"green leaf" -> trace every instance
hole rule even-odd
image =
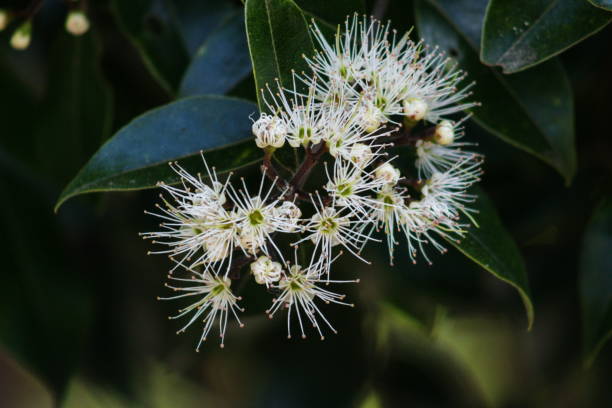
[[[110,136],[112,123],[112,97],[111,92],[100,70],[100,47],[93,31],[83,36],[75,37],[65,33],[61,33],[52,47],[49,65],[49,85],[43,100],[38,109],[34,132],[36,140],[36,168],[58,181],[60,185],[66,183],[83,164],[85,160]]]
[[[302,8],[305,14],[308,14],[333,25],[342,24],[346,18],[354,13],[365,14],[365,0],[336,0],[332,1],[326,0],[296,0],[297,5]]]
[[[475,217],[479,227],[472,226],[468,231],[464,239],[459,242],[452,240],[447,241],[465,255],[499,279],[513,286],[518,292],[524,304],[527,313],[528,329],[532,327],[534,316],[533,304],[531,298],[526,270],[522,256],[516,244],[503,225],[493,204],[487,195],[481,189],[476,189],[478,197],[474,207],[479,212]]]
[[[502,66],[505,73],[515,73],[540,63],[562,52],[603,28],[612,19],[612,15],[591,5],[584,0],[491,0],[488,6],[484,22],[481,55],[482,60],[485,64]]]
[[[178,181],[175,175],[168,166],[168,162],[180,159],[188,159],[181,163],[186,167],[201,170],[202,164],[198,153],[203,150],[209,165],[216,166],[218,172],[224,172],[256,162],[260,156],[260,152],[252,141],[250,116],[258,109],[254,104],[240,99],[218,96],[197,96],[180,100],[150,111],[135,119],[120,130],[105,144],[97,152],[63,191],[60,196],[56,205],[56,209],[69,198],[84,193],[108,191],[121,191],[152,188],[160,181],[170,184]]]
[[[178,29],[182,37],[189,55],[194,56],[207,38],[222,26],[239,11],[238,7],[228,0],[172,0],[175,12],[179,25]]]
[[[606,341],[612,337],[612,197],[607,197],[596,210],[586,230],[583,242],[580,265],[580,295],[583,319],[583,339],[586,364],[590,365]]]
[[[603,9],[608,11],[612,11],[612,0],[588,0],[589,2],[595,6]]]
[[[265,104],[262,99],[260,90],[265,89],[267,84],[274,87],[276,78],[285,86],[290,86],[292,80],[291,71],[301,72],[309,70],[302,56],[303,54],[312,55],[314,51],[313,44],[309,34],[307,22],[300,8],[291,0],[247,0],[245,8],[247,36],[257,91],[258,103],[261,111],[267,111]]]
[[[251,72],[251,67],[243,16],[242,13],[237,13],[224,25],[210,35],[195,55],[183,78],[179,93],[181,97],[205,94],[223,94],[231,90]]]
[[[559,62],[554,60],[528,71],[510,76],[501,75],[497,70],[484,65],[479,61],[480,27],[487,0],[421,0],[416,2],[415,11],[419,33],[431,46],[437,45],[449,55],[454,58],[476,83],[473,98],[483,105],[474,109],[474,120],[484,128],[508,143],[532,154],[558,170],[569,184],[575,172],[576,164],[574,141],[574,118],[572,93],[569,82]]]
[[[119,23],[125,33],[140,53],[146,66],[159,83],[169,94],[173,95],[179,84],[184,71],[189,61],[189,55],[178,28],[179,24],[172,8],[162,0],[113,0],[112,5]]]

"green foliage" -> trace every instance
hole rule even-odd
[[[527,317],[527,325],[529,329],[533,326],[534,310],[528,283],[527,274],[522,256],[516,244],[503,225],[491,200],[482,190],[476,189],[478,197],[474,208],[479,212],[475,217],[478,223],[478,227],[473,227],[468,230],[466,237],[459,242],[447,240],[464,254],[499,279],[511,285],[518,291],[525,306]]]
[[[583,240],[580,267],[580,295],[582,307],[582,313],[584,332],[584,351],[587,364],[591,364],[595,357],[606,341],[612,337],[612,256],[612,200],[608,196],[596,210],[588,226]]]
[[[420,0],[416,3],[416,20],[420,35],[429,43],[437,45],[456,61],[468,74],[468,78],[475,81],[474,98],[483,105],[474,109],[474,120],[480,125],[503,140],[540,158],[558,170],[569,184],[575,172],[574,126],[572,92],[564,71],[556,60],[520,74],[505,77],[495,70],[482,65],[478,58],[482,20],[488,0]]]
[[[584,0],[522,0],[509,2],[505,0],[490,0],[484,20],[481,59],[486,64],[502,66],[505,73],[518,72],[540,63],[554,56],[601,29],[611,21],[612,15],[600,9],[593,7]]]
[[[237,12],[228,19],[226,23],[212,33],[196,52],[181,82],[179,93],[181,97],[205,94],[223,94],[231,90],[251,72],[251,67],[244,25],[244,16]]]
[[[197,96],[177,101],[149,112],[135,119],[104,144],[65,189],[59,197],[56,209],[67,199],[79,194],[101,191],[134,190],[153,187],[158,182],[173,183],[177,181],[174,172],[168,167],[168,162],[200,155],[201,151],[210,152],[207,156],[208,163],[220,172],[228,171],[252,163],[258,159],[258,152],[250,139],[250,125],[249,116],[256,111],[255,105],[249,102],[233,98],[217,96]],[[196,157],[190,164],[201,163],[201,157]]]
[[[603,9],[608,11],[612,11],[612,1],[610,0],[588,0],[589,2],[595,6]]]
[[[269,85],[272,90],[276,92],[276,79],[284,86],[290,86],[292,82],[291,75],[292,69],[299,73],[308,69],[302,57],[303,54],[311,55],[314,51],[313,44],[309,34],[306,19],[300,8],[291,0],[247,0],[245,6],[247,34],[257,92],[258,103],[261,111],[267,111],[261,93]]]

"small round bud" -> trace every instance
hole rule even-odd
[[[389,163],[384,163],[376,168],[375,175],[376,179],[382,180],[386,184],[391,185],[395,185],[399,180],[401,175],[399,170]]]
[[[417,122],[423,119],[427,113],[428,105],[425,101],[419,98],[409,98],[403,101],[403,108],[405,116],[412,121]]]
[[[302,215],[301,211],[297,205],[290,201],[284,201],[282,204],[274,209],[275,213],[275,216],[283,220],[286,224],[286,231],[292,232],[298,229],[298,224],[300,219]]]
[[[362,167],[366,165],[371,159],[373,155],[371,148],[367,145],[360,143],[356,143],[351,147],[349,155],[350,155],[349,160],[358,166]]]
[[[252,124],[252,131],[256,138],[256,145],[260,148],[272,147],[279,148],[283,146],[285,142],[285,138],[287,133],[287,129],[283,120],[275,116],[269,115],[262,113],[259,119]]]
[[[0,31],[3,31],[7,26],[9,22],[9,15],[7,11],[3,9],[0,9]]]
[[[10,41],[11,46],[15,49],[19,50],[23,50],[27,49],[30,43],[31,39],[31,35],[32,25],[30,21],[27,21],[21,25],[13,34]]]
[[[442,120],[436,127],[435,132],[433,138],[435,142],[441,145],[448,145],[454,143],[454,128],[453,123],[447,120]]]
[[[84,12],[80,10],[74,10],[69,12],[65,22],[65,27],[68,33],[77,36],[83,35],[89,30],[90,24],[88,19]]]
[[[380,109],[373,105],[371,105],[364,109],[361,117],[362,121],[362,127],[366,133],[370,133],[374,132],[380,128],[383,122],[383,115]]]
[[[273,283],[279,281],[281,277],[282,267],[280,263],[272,261],[271,259],[266,256],[260,256],[255,262],[251,263],[250,268],[255,280],[259,284],[264,284],[268,286]]]

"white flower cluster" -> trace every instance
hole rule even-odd
[[[231,292],[231,279],[238,279],[241,268],[249,264],[254,280],[274,296],[268,315],[272,317],[282,309],[287,309],[287,331],[291,338],[293,316],[303,338],[306,323],[311,324],[323,339],[323,328],[335,330],[320,310],[321,302],[347,305],[344,296],[322,288],[330,283],[358,282],[331,280],[332,264],[337,257],[348,252],[366,263],[360,252],[369,241],[380,241],[376,236],[381,231],[386,238],[390,260],[399,241],[396,235],[404,236],[408,249],[408,257],[415,263],[419,253],[429,262],[425,249],[428,245],[444,253],[443,239],[461,239],[472,218],[469,205],[476,198],[467,190],[480,179],[482,158],[464,148],[470,144],[461,142],[463,120],[454,123],[449,116],[476,105],[462,101],[470,94],[458,85],[464,76],[441,53],[409,40],[408,33],[398,39],[395,31],[371,18],[355,16],[347,19],[343,32],[339,32],[330,44],[314,22],[311,29],[321,49],[311,58],[306,58],[313,75],[294,74],[292,87],[284,88],[279,84],[261,92],[267,108],[252,125],[256,145],[265,151],[261,182],[255,195],[248,190],[243,179],[237,189],[230,183],[231,175],[223,182],[206,164],[206,177],[191,175],[176,163],[170,164],[183,182],[179,186],[161,185],[170,196],[156,215],[162,218],[162,231],[142,234],[166,247],[154,253],[167,253],[175,263],[169,278],[180,285],[167,285],[179,294],[170,299],[189,297],[196,300],[174,317],[192,316],[182,330],[201,318],[205,323],[198,347],[207,337],[216,319],[219,323],[222,347],[230,312],[240,324],[238,302],[242,299]],[[286,180],[274,169],[271,158],[284,145],[303,150],[303,163]],[[334,164],[325,166],[326,183],[310,193],[303,191],[305,180],[323,155],[329,155]],[[411,147],[416,158],[414,165],[400,169],[388,152],[393,149],[400,155]],[[290,242],[294,249],[294,260],[287,260],[281,248],[283,242]],[[178,277],[177,270],[187,275]],[[288,234],[289,240],[279,238]]]

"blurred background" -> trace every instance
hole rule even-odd
[[[284,318],[269,320],[263,313],[270,299],[248,305],[243,330],[231,324],[223,351],[212,341],[195,353],[198,329],[176,336],[177,322],[166,319],[178,305],[155,300],[165,294],[163,284],[170,263],[163,257],[147,257],[150,246],[137,233],[156,229],[156,221],[142,213],[157,201],[157,190],[87,195],[68,201],[55,215],[53,208],[60,192],[106,139],[140,113],[173,100],[174,95],[154,77],[124,29],[128,19],[140,19],[139,31],[146,41],[166,41],[170,35],[163,2],[135,1],[132,15],[126,1],[89,1],[87,13],[92,28],[83,36],[70,35],[64,27],[69,1],[47,0],[35,14],[31,44],[25,52],[10,47],[10,29],[0,34],[0,407],[346,407],[612,407],[612,347],[604,347],[588,370],[583,364],[582,324],[578,287],[580,257],[586,223],[600,199],[611,192],[612,160],[611,114],[612,26],[606,28],[561,55],[574,93],[578,173],[569,187],[552,168],[469,123],[467,133],[487,157],[483,183],[525,259],[535,307],[535,324],[530,332],[518,293],[452,249],[429,266],[404,262],[389,268],[384,250],[369,249],[373,267],[348,258],[339,262],[337,276],[362,279],[360,284],[345,288],[356,308],[327,307],[325,311],[340,333],[321,342],[316,338],[286,340]],[[218,1],[206,11],[176,0],[178,14],[187,28],[200,12],[209,17],[198,22],[201,36],[218,24],[220,11],[242,7],[240,1]],[[403,31],[412,25],[412,2],[392,2],[387,13]],[[248,76],[228,94],[255,100],[253,79]],[[29,12],[34,1],[2,1],[0,8]],[[256,284],[246,284],[243,295],[246,299]],[[166,56],[176,62],[182,55]]]

